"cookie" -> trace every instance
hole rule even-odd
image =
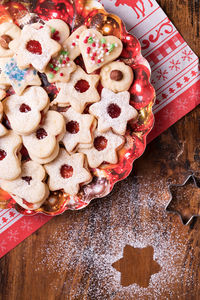
[[[46,67],[45,73],[47,76],[47,78],[50,83],[59,82],[68,82],[70,79],[71,73],[75,71],[76,69],[76,64],[72,61],[69,58],[69,53],[66,51],[62,50],[57,57],[53,58],[48,64],[47,69]]]
[[[17,135],[17,134],[10,130],[4,135],[0,137],[0,179],[11,180],[16,179],[14,178],[18,177],[21,172],[21,163],[18,157],[17,153],[20,149],[22,142],[21,137]]]
[[[48,111],[45,117],[39,127],[32,133],[30,135],[22,136],[24,146],[25,146],[28,151],[28,153],[34,157],[42,158],[46,158],[52,155],[55,149],[58,144],[58,141],[56,137],[62,133],[65,129],[65,124],[64,117],[59,113],[55,111]]]
[[[124,63],[123,62],[115,61],[117,62],[112,62],[106,65],[102,68],[100,73],[101,81],[102,86],[111,90],[114,92],[120,92],[129,90],[130,87],[133,81],[133,72],[131,68]]]
[[[60,149],[58,144],[56,144],[56,146],[52,154],[48,157],[44,158],[40,158],[37,156],[35,156],[30,153],[29,154],[30,158],[34,161],[42,165],[49,163],[55,159],[58,155]]]
[[[0,100],[1,100],[6,97],[6,93],[5,90],[0,88]]]
[[[64,117],[66,125],[66,132],[62,140],[63,143],[65,147],[68,152],[72,152],[79,143],[87,144],[92,142],[92,137],[90,129],[94,120],[94,117],[88,114],[81,114],[77,112],[71,107],[67,111],[62,113]]]
[[[6,190],[7,192],[12,194],[14,199],[22,206],[23,202],[29,209],[33,209],[30,204],[37,204],[41,205],[47,198],[49,194],[49,190],[47,185],[42,181],[45,179],[46,175],[45,169],[37,163],[32,161],[22,163],[21,169],[21,173],[16,179],[11,181],[5,180],[1,180],[1,185],[2,189]],[[20,198],[18,201],[18,197]]]
[[[51,191],[54,191],[63,189],[67,193],[73,195],[77,194],[81,183],[88,182],[92,178],[90,173],[84,168],[84,155],[80,153],[72,154],[74,155],[69,155],[64,149],[60,149],[58,157],[52,162],[44,166],[49,176],[48,184]]]
[[[73,60],[80,55],[79,40],[80,36],[83,31],[87,29],[87,27],[83,25],[84,26],[81,26],[73,32],[70,36],[63,44],[63,48],[67,51],[69,52],[69,56],[70,60]]]
[[[47,20],[46,25],[48,25],[51,29],[51,37],[62,45],[65,40],[69,37],[70,33],[69,26],[63,21],[59,19],[52,19],[48,21]]]
[[[4,83],[5,83],[5,79],[6,79],[6,83],[12,86],[16,94],[21,95],[27,86],[31,85],[34,86],[39,86],[41,85],[41,81],[37,73],[37,71],[32,68],[27,68],[22,70],[18,68],[16,60],[16,58],[14,57],[6,59],[0,60],[0,67],[2,71],[1,75],[0,76],[0,83]],[[4,82],[2,82],[2,77],[4,81]]]
[[[104,162],[115,164],[118,162],[117,150],[118,150],[123,146],[125,141],[123,137],[115,134],[111,131],[111,130],[104,133],[101,133],[95,130],[94,137],[93,147],[88,149],[79,149],[79,152],[86,154],[87,156],[88,163],[91,168],[96,168],[98,167]]]
[[[126,91],[118,93],[115,93],[108,89],[104,88],[101,95],[101,101],[90,106],[89,111],[94,116],[98,118],[98,132],[105,132],[111,129],[117,134],[125,135],[127,124],[128,121],[132,119],[136,119],[138,115],[137,111],[129,104],[130,98],[130,92]]]
[[[33,132],[38,126],[41,120],[41,113],[49,104],[49,99],[47,94],[45,90],[41,87],[28,87],[21,96],[15,95],[15,94],[8,97],[3,100],[4,113],[5,113],[9,121],[10,121],[11,127],[16,133],[23,135],[27,135]]]
[[[52,56],[56,56],[61,49],[61,45],[51,38],[51,31],[50,27],[46,25],[42,25],[39,23],[33,23],[35,24],[25,25],[22,29],[20,38],[18,42],[12,41],[10,44],[11,49],[17,54],[17,59],[16,57],[18,67],[21,69],[27,68],[31,65],[40,72],[44,72],[46,67],[50,60]]]
[[[3,106],[1,102],[0,103],[0,137],[5,135],[8,131],[1,123],[3,116]]]
[[[99,75],[89,75],[85,73],[83,69],[79,66],[77,66],[76,72],[72,73],[70,81],[66,83],[59,83],[58,82],[57,87],[60,91],[57,96],[51,104],[52,105],[57,104],[60,106],[65,106],[69,104],[78,112],[82,113],[85,107],[88,103],[93,103],[99,101],[100,97],[100,96],[97,90],[97,86],[99,81]]]
[[[86,69],[88,73],[91,73],[96,70],[100,68],[106,64],[114,60],[119,57],[122,51],[123,47],[121,40],[114,36],[103,36],[101,33],[94,29],[88,29],[84,31],[83,31],[80,37],[79,41],[79,45]]]
[[[13,23],[7,22],[0,24],[0,57],[12,57],[14,53],[13,52],[10,48],[10,42],[13,40],[19,40],[21,32],[21,29]]]

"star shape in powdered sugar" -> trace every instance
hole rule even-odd
[[[88,114],[81,114],[77,112],[71,107],[65,112],[60,113],[64,116],[64,117],[66,124],[66,132],[62,140],[63,144],[64,143],[65,147],[68,152],[72,152],[79,143],[87,144],[92,142],[92,137],[90,129],[94,120],[94,117]]]
[[[91,114],[92,114],[98,118],[98,129],[100,132],[104,132],[112,128],[115,133],[123,135],[125,134],[128,121],[132,119],[136,119],[138,115],[137,111],[129,104],[130,98],[130,93],[127,91],[115,93],[108,89],[104,88],[101,95],[101,100],[97,103],[91,105],[89,110]]]

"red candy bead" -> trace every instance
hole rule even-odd
[[[69,57],[67,57],[66,60],[68,63],[70,61]]]
[[[101,60],[99,59],[98,58],[97,63],[101,63]]]
[[[76,46],[75,41],[74,43],[73,41],[72,46]]]
[[[96,43],[92,43],[92,47],[95,47],[96,45]]]
[[[79,35],[76,35],[76,38],[79,39]]]
[[[62,73],[60,73],[60,76],[63,77],[65,75]]]
[[[104,44],[103,42],[102,47],[105,48],[106,46],[105,42]]]
[[[91,48],[89,46],[87,49],[87,54],[89,54],[91,50]]]

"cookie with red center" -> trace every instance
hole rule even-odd
[[[41,112],[46,109],[49,104],[49,99],[47,94],[45,90],[41,87],[28,87],[21,96],[15,94],[8,97],[3,100],[3,105],[4,111],[11,125],[11,128],[17,133],[22,135],[26,135],[32,133],[38,126],[41,120]]]
[[[100,166],[103,162],[111,163],[112,164],[116,164],[118,161],[117,151],[123,146],[125,141],[123,137],[118,135],[114,134],[111,130],[104,133],[101,133],[96,130],[94,134],[94,136],[93,147],[88,149],[79,149],[79,152],[86,154],[87,156],[88,163],[91,168],[96,168]]]
[[[80,37],[79,41],[79,45],[81,53],[82,54],[85,66],[88,73],[91,73],[96,70],[100,68],[106,64],[114,60],[119,57],[122,51],[123,47],[121,40],[114,36],[104,36],[98,31],[94,29],[88,29],[84,31],[83,31]]]
[[[16,61],[17,59],[17,64],[20,69],[28,68],[31,65],[40,72],[44,72],[46,67],[50,60],[52,56],[56,56],[61,49],[61,45],[57,42],[51,38],[51,30],[49,26],[45,25],[43,26],[39,23],[35,23],[30,25],[25,25],[22,30],[20,37],[18,41],[12,41],[10,44],[11,49],[15,52],[17,56]]]
[[[84,70],[79,66],[78,65],[76,71],[71,74],[71,77],[69,82],[65,83],[57,83],[57,88],[60,90],[57,96],[51,104],[52,105],[57,104],[60,106],[65,106],[69,104],[78,112],[82,113],[85,107],[88,103],[92,103],[96,102],[100,100],[100,96],[97,90],[97,86],[99,81],[99,75],[88,75],[86,72],[85,74]]]
[[[67,194],[74,195],[78,193],[81,184],[85,183],[92,179],[91,174],[84,167],[84,162],[85,156],[81,153],[77,153],[70,156],[64,149],[60,149],[58,157],[52,162],[44,166],[49,176],[48,184],[51,191],[54,191],[63,189]]]
[[[42,123],[34,132],[29,135],[23,136],[22,137],[24,146],[25,146],[28,151],[28,152],[31,157],[41,158],[46,158],[52,155],[58,145],[59,141],[57,137],[63,133],[64,135],[65,129],[65,124],[64,117],[59,113],[55,111],[48,111],[45,117],[43,118]]]
[[[18,177],[21,172],[21,162],[18,156],[18,152],[20,149],[22,142],[22,140],[20,136],[19,136],[11,130],[4,135],[0,137],[0,179],[11,180],[16,179],[14,178]]]
[[[116,134],[124,135],[126,131],[127,123],[129,120],[136,119],[138,115],[137,111],[129,104],[130,98],[130,94],[128,91],[117,93],[115,93],[108,89],[103,88],[101,96],[101,101],[90,106],[89,111],[91,114],[98,118],[98,132],[105,132],[111,128]]]
[[[90,130],[93,122],[94,121],[94,117],[88,114],[81,114],[77,112],[72,108],[69,108],[67,111],[62,113],[64,117],[66,125],[66,132],[62,140],[63,143],[65,147],[68,152],[72,152],[79,143],[87,144],[92,142],[92,135]]]
[[[45,170],[42,166],[37,163],[32,161],[22,163],[21,169],[21,174],[15,179],[11,181],[2,180],[0,186],[9,193],[11,193],[16,202],[24,208],[33,209],[39,208],[47,198],[49,194],[49,189],[47,185],[43,182],[46,176]],[[34,207],[30,205],[29,206],[25,203],[35,204]],[[25,205],[23,205],[23,201],[24,203]]]
[[[14,53],[10,48],[10,42],[12,41],[19,40],[21,32],[21,30],[18,26],[13,23],[7,22],[0,24],[0,57],[11,57],[15,54]]]
[[[51,37],[62,45],[67,38],[69,37],[70,33],[69,27],[63,20],[57,19],[52,19],[48,21],[47,20],[46,25],[48,25],[51,29]]]

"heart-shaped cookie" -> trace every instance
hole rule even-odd
[[[94,29],[88,29],[83,31],[80,37],[79,41],[79,45],[83,58],[87,72],[90,73],[100,68],[104,65],[114,60],[118,57],[119,57],[122,51],[123,47],[121,40],[114,36],[103,36],[101,33]]]

